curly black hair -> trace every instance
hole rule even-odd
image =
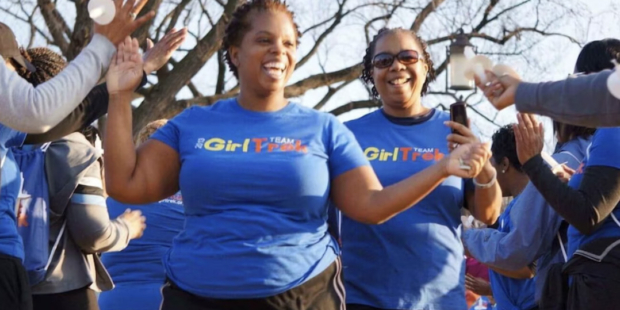
[[[501,163],[502,159],[507,157],[509,164],[522,173],[522,166],[518,158],[516,147],[516,141],[514,132],[514,128],[515,124],[510,124],[500,128],[500,129],[493,134],[492,139],[492,143],[491,150],[493,155],[492,155],[496,163]]]
[[[382,28],[373,38],[366,50],[363,60],[363,68],[361,78],[366,85],[372,85],[372,94],[375,99],[379,99],[379,95],[374,83],[372,76],[372,60],[374,56],[376,45],[379,39],[388,34],[400,31],[410,33],[420,46],[421,46],[424,60],[428,66],[428,70],[425,82],[422,87],[421,94],[423,96],[428,92],[429,84],[436,79],[436,75],[433,62],[428,51],[428,44],[413,31],[400,28]]]
[[[67,65],[66,60],[60,55],[50,49],[43,47],[38,48],[33,48],[25,50],[20,48],[20,54],[36,68],[36,72],[30,72],[21,66],[16,68],[19,75],[33,85],[36,86],[45,82],[60,73]]]
[[[302,35],[298,25],[294,20],[294,13],[290,11],[285,1],[279,0],[250,0],[237,8],[233,13],[230,21],[226,28],[222,44],[222,48],[225,61],[236,78],[238,78],[238,69],[233,63],[229,52],[230,46],[240,46],[244,36],[251,28],[251,21],[249,17],[252,12],[257,11],[274,11],[286,13],[290,18],[293,25],[296,31],[297,39],[297,45],[299,45],[299,41]]]

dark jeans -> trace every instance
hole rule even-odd
[[[0,309],[23,310],[32,310],[32,304],[31,293],[26,271],[21,262],[21,260],[15,257],[6,255],[0,254]]]
[[[163,299],[161,310],[282,310],[345,310],[344,289],[341,278],[342,265],[339,258],[323,272],[299,286],[277,295],[264,298],[252,299],[222,299],[206,298],[194,295],[181,289],[168,280],[162,291]]]

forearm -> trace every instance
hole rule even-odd
[[[599,73],[576,77],[554,82],[538,83],[521,83],[516,91],[515,101],[516,107],[520,112],[533,113],[546,116],[561,122],[591,128],[620,126],[620,99],[613,97],[607,87],[607,80],[612,71],[606,70]],[[584,109],[583,102],[588,102],[588,108]]]
[[[552,208],[563,218],[583,234],[589,234],[597,228],[607,217],[615,207],[620,199],[620,170],[611,167],[595,166],[586,168],[579,190],[572,188],[558,179],[543,162],[541,156],[537,155],[523,165],[524,171],[529,175],[530,179]]]
[[[490,187],[486,188],[476,187],[474,193],[474,205],[468,207],[473,216],[477,219],[488,225],[494,224],[499,216],[502,203],[502,193],[498,182],[494,180],[494,184]],[[496,171],[488,161],[479,175],[475,179],[476,183],[481,184],[487,184],[495,179],[496,179]]]
[[[489,268],[494,271],[502,275],[510,278],[519,279],[530,279],[534,277],[535,276],[535,272],[528,266],[526,266],[520,269],[515,271],[507,270],[496,267],[489,265],[488,266]]]
[[[414,205],[425,197],[445,180],[448,176],[445,166],[447,159],[442,159],[441,161],[417,173],[402,181],[382,189],[373,191],[369,193],[368,198],[363,200],[359,207],[364,211],[360,213],[367,215],[360,221],[376,224],[383,223],[399,213]]]
[[[136,151],[132,135],[132,113],[130,101],[132,97],[132,93],[112,94],[110,100],[104,143],[105,173],[105,178],[108,194],[118,200],[123,201],[123,194],[129,191],[136,190],[140,190],[139,188],[133,189],[131,185],[137,161]]]
[[[0,64],[0,82],[3,94],[0,98],[0,103],[3,113],[0,113],[0,123],[19,131],[30,133],[44,133],[58,124],[85,98],[88,93],[96,84],[109,65],[115,47],[106,38],[96,34],[90,44],[60,74],[35,88],[25,80],[20,78],[17,73],[9,71],[4,64]]]

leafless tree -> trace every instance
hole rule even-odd
[[[417,32],[429,43],[438,74],[445,73],[447,66],[445,49],[461,28],[478,48],[478,52],[487,54],[494,58],[519,57],[530,61],[527,52],[544,40],[553,37],[563,38],[567,42],[580,43],[577,39],[558,30],[570,23],[577,23],[583,15],[583,6],[576,0],[289,0],[304,34],[293,82],[286,89],[286,97],[299,97],[314,89],[324,95],[311,104],[318,109],[325,109],[337,115],[361,108],[377,107],[379,103],[371,99],[351,98],[349,102],[334,103],[336,95],[347,87],[360,87],[361,61],[365,46],[379,28],[386,26],[400,26]],[[149,0],[145,10],[158,10],[157,18],[133,33],[142,43],[147,37],[156,41],[174,27],[188,26],[192,39],[175,56],[167,66],[155,73],[151,80],[157,80],[139,92],[144,101],[134,111],[134,131],[156,118],[173,116],[191,105],[209,105],[220,99],[234,96],[239,90],[238,85],[225,66],[220,48],[224,28],[231,13],[245,0]],[[36,38],[56,47],[69,60],[73,59],[88,42],[92,32],[92,22],[88,17],[87,0],[3,0],[0,6],[0,14],[7,14],[22,23],[13,27],[28,27],[31,46]],[[472,103],[471,110],[492,123],[496,120],[489,112],[480,110]],[[431,87],[435,96],[444,96],[442,81]],[[206,63],[210,71],[199,75]]]

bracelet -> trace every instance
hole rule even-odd
[[[475,179],[474,177],[472,180],[473,182],[476,187],[484,189],[492,187],[496,183],[497,179],[497,172],[494,168],[494,173],[492,178],[489,182],[484,184],[478,183]]]

